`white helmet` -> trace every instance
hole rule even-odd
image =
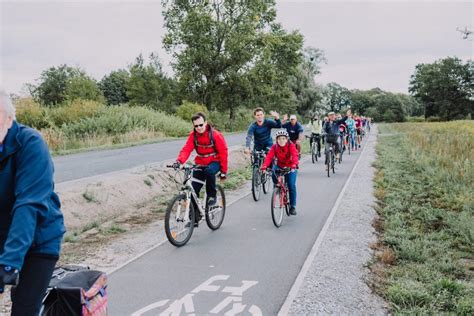
[[[276,133],[276,138],[281,137],[279,136],[284,136],[288,138],[289,136],[289,135],[286,129],[280,129],[282,130],[278,130]]]

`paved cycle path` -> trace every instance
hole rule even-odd
[[[309,160],[301,165],[297,181],[298,195],[297,216],[285,217],[282,227],[276,229],[271,220],[269,195],[263,196],[259,202],[254,202],[250,195],[229,206],[222,228],[217,231],[210,231],[204,222],[196,229],[189,243],[181,248],[176,248],[167,242],[110,275],[109,284],[109,315],[182,315],[189,314],[224,315],[274,315],[278,313],[305,260],[322,228],[361,151],[356,151],[351,156],[344,154],[342,165],[337,165],[336,173],[328,179],[322,161],[312,164]]]
[[[53,158],[55,169],[55,182],[58,183],[107,173],[122,170],[175,158],[185,142],[185,138],[179,140],[135,146],[117,149],[92,151],[62,156],[58,156]],[[228,146],[240,145],[245,142],[245,133],[225,135]]]

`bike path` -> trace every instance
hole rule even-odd
[[[327,178],[322,161],[313,164],[309,161],[301,164],[297,181],[298,195],[297,216],[285,217],[282,227],[276,229],[271,220],[269,195],[262,195],[261,201],[255,202],[250,195],[229,206],[222,228],[214,232],[210,231],[204,221],[195,231],[189,243],[181,248],[176,248],[167,242],[131,263],[110,275],[109,284],[109,315],[179,315],[192,314],[199,315],[208,314],[273,315],[277,314],[286,298],[304,262],[324,224],[361,151],[357,151],[350,155],[344,155],[342,165],[337,165],[336,173]]]

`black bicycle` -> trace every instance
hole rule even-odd
[[[325,151],[325,163],[326,167],[327,175],[329,178],[331,169],[333,174],[335,173],[335,163],[336,159],[335,154],[337,151],[336,145],[337,146],[337,140],[339,136],[340,135],[330,135],[328,134],[324,137],[326,137],[326,141],[330,144],[329,148]]]
[[[266,194],[270,191],[271,179],[271,175],[262,172],[260,169],[264,161],[266,154],[265,149],[260,151],[256,151],[251,155],[252,163],[252,194],[254,201],[258,201],[260,198],[261,189],[263,189],[264,194]]]
[[[223,222],[226,209],[226,201],[223,187],[217,183],[217,191],[216,202],[213,206],[209,206],[206,195],[201,199],[195,191],[192,185],[193,182],[201,183],[204,187],[205,182],[195,178],[192,176],[194,170],[203,170],[203,166],[183,166],[178,169],[171,165],[167,168],[172,168],[176,170],[175,181],[178,185],[179,192],[175,196],[170,202],[166,211],[165,218],[165,229],[166,235],[170,243],[177,247],[184,246],[191,238],[195,225],[205,219],[208,226],[211,230],[215,230],[219,229]]]
[[[310,139],[311,147],[310,149],[311,151],[312,162],[313,164],[317,162],[319,157],[321,156],[321,145],[320,140],[321,142],[321,136],[317,134],[313,134],[310,136],[306,135],[306,138]]]

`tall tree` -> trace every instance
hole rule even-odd
[[[414,96],[424,105],[425,111],[425,117],[437,116],[444,120],[448,120],[464,118],[470,113],[472,118],[474,106],[474,89],[473,74],[474,64],[471,60],[464,63],[458,58],[454,57],[449,57],[437,61],[431,64],[420,64],[416,66],[415,72],[411,77],[409,91]]]
[[[237,108],[242,105],[277,103],[275,95],[284,98],[283,103],[291,97],[291,92],[287,86],[287,77],[294,73],[301,59],[299,52],[302,46],[303,37],[298,32],[287,33],[279,24],[275,23],[276,14],[275,1],[245,1],[233,0],[183,1],[163,0],[163,12],[167,33],[163,40],[166,50],[173,54],[175,61],[173,65],[180,82],[189,99],[206,105],[209,110],[228,110],[230,119],[234,118]]]
[[[130,74],[127,70],[122,69],[113,71],[108,75],[104,76],[100,82],[99,81],[99,86],[103,94],[106,99],[108,105],[115,105],[127,103],[129,99],[127,95],[127,86],[130,79]]]
[[[351,105],[351,96],[350,91],[346,88],[334,82],[327,84],[328,107],[332,111],[337,112],[344,108],[345,108]]]

